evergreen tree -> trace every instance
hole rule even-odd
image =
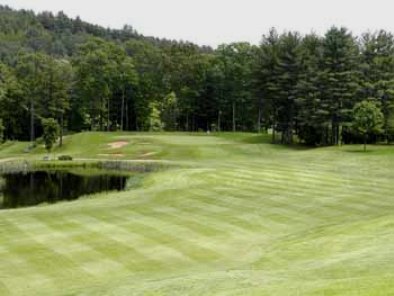
[[[296,104],[298,112],[297,117],[297,133],[300,139],[305,143],[309,145],[327,144],[326,132],[329,122],[327,107],[326,105],[322,104],[321,95],[320,68],[320,64],[322,57],[322,40],[317,35],[312,34],[304,37],[300,48],[299,61],[301,69],[297,86],[297,95]]]
[[[326,112],[328,112],[330,119],[330,125],[328,126],[327,135],[330,135],[327,142],[335,145],[342,144],[343,127],[348,127],[351,119],[351,112],[352,108],[356,102],[356,94],[359,85],[359,81],[357,65],[358,59],[358,49],[355,41],[352,35],[344,28],[340,28],[332,27],[325,35],[323,43],[323,55],[321,76],[322,88],[322,104]]]
[[[382,30],[376,33],[367,33],[362,35],[361,46],[362,59],[361,68],[362,77],[361,86],[361,94],[364,98],[373,97],[380,101],[380,105],[384,116],[384,123],[383,127],[385,140],[390,141],[392,133],[394,135],[394,127],[393,123],[394,115],[394,39],[392,34]]]
[[[297,86],[300,73],[299,54],[301,39],[298,33],[290,33],[280,36],[278,50],[277,80],[278,88],[278,105],[277,112],[279,127],[282,134],[282,138],[281,143],[290,144],[293,142],[293,134],[295,127],[295,123],[297,111],[295,102],[297,97]]]
[[[3,124],[3,121],[0,117],[0,142],[1,144],[4,140],[4,132],[5,128]]]
[[[47,76],[46,67],[48,56],[40,52],[36,52],[34,53],[22,53],[18,56],[15,71],[16,69],[16,77],[20,83],[22,95],[22,99],[21,101],[25,108],[29,110],[30,116],[30,124],[29,122],[30,130],[29,132],[30,136],[30,140],[33,144],[35,142],[36,126],[36,119],[40,117],[36,109],[39,109],[39,102],[44,100],[46,93]],[[45,108],[41,108],[41,110],[45,110]]]
[[[28,134],[27,126],[29,122],[25,120],[29,117],[27,107],[22,99],[22,92],[21,87],[12,70],[5,65],[0,63],[0,116],[3,120],[4,132],[3,134],[4,138],[13,139],[20,139],[27,140],[24,135]]]
[[[262,109],[262,113],[266,114],[266,126],[272,125],[272,142],[276,142],[276,131],[278,127],[278,116],[280,93],[279,95],[280,87],[278,82],[279,74],[278,68],[279,66],[279,36],[275,29],[271,29],[268,35],[264,35],[260,48],[259,55],[257,59],[257,66],[255,69],[255,92],[260,98],[260,105]]]

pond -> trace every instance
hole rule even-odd
[[[53,170],[49,171],[37,171],[2,174],[0,177],[0,209],[16,208],[32,206],[44,203],[55,203],[59,201],[78,199],[80,196],[102,192],[119,191],[124,190],[130,176],[113,174],[107,172],[89,171],[79,171],[75,172],[60,170]]]

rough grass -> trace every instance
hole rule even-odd
[[[356,153],[362,146],[351,146],[314,149],[289,149],[268,144],[267,137],[248,134],[195,135],[177,134],[127,134],[85,133],[66,137],[64,147],[53,153],[69,154],[80,161],[94,158],[108,150],[107,143],[121,140],[131,143],[117,150],[129,161],[143,159],[140,155],[155,151],[147,159],[188,165],[149,174],[138,189],[53,205],[14,210],[0,211],[0,295],[295,295],[394,295],[394,214],[394,182],[394,149],[386,146],[369,146],[370,153]],[[29,154],[23,154],[24,143],[12,143],[0,148],[1,158],[23,157],[39,160],[46,153],[40,146]]]

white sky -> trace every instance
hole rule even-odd
[[[83,20],[110,28],[120,28],[125,24],[130,24],[140,33],[145,35],[172,39],[193,41],[198,44],[216,46],[221,43],[227,43],[235,41],[248,41],[255,44],[259,43],[262,35],[266,33],[272,27],[276,27],[279,31],[288,30],[296,30],[302,33],[308,33],[313,31],[322,35],[331,25],[345,26],[356,34],[369,30],[384,29],[394,32],[394,0],[127,0],[98,0],[94,1],[74,0],[0,0],[1,4],[17,8],[32,9],[37,12],[45,10],[56,12],[62,10],[71,17],[80,16]]]

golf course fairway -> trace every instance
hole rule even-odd
[[[295,295],[394,295],[394,148],[387,146],[372,146],[364,153],[361,145],[310,149],[297,146],[291,147],[270,144],[270,136],[242,133],[206,134],[170,133],[81,133],[65,137],[63,147],[54,149],[53,155],[71,155],[75,162],[98,160],[165,163],[168,167],[144,175],[138,186],[126,191],[94,195],[74,201],[25,208],[0,210],[0,295]],[[28,143],[8,142],[0,146],[0,162],[21,159],[40,161],[46,154],[43,147],[38,147],[29,153],[22,152]]]

